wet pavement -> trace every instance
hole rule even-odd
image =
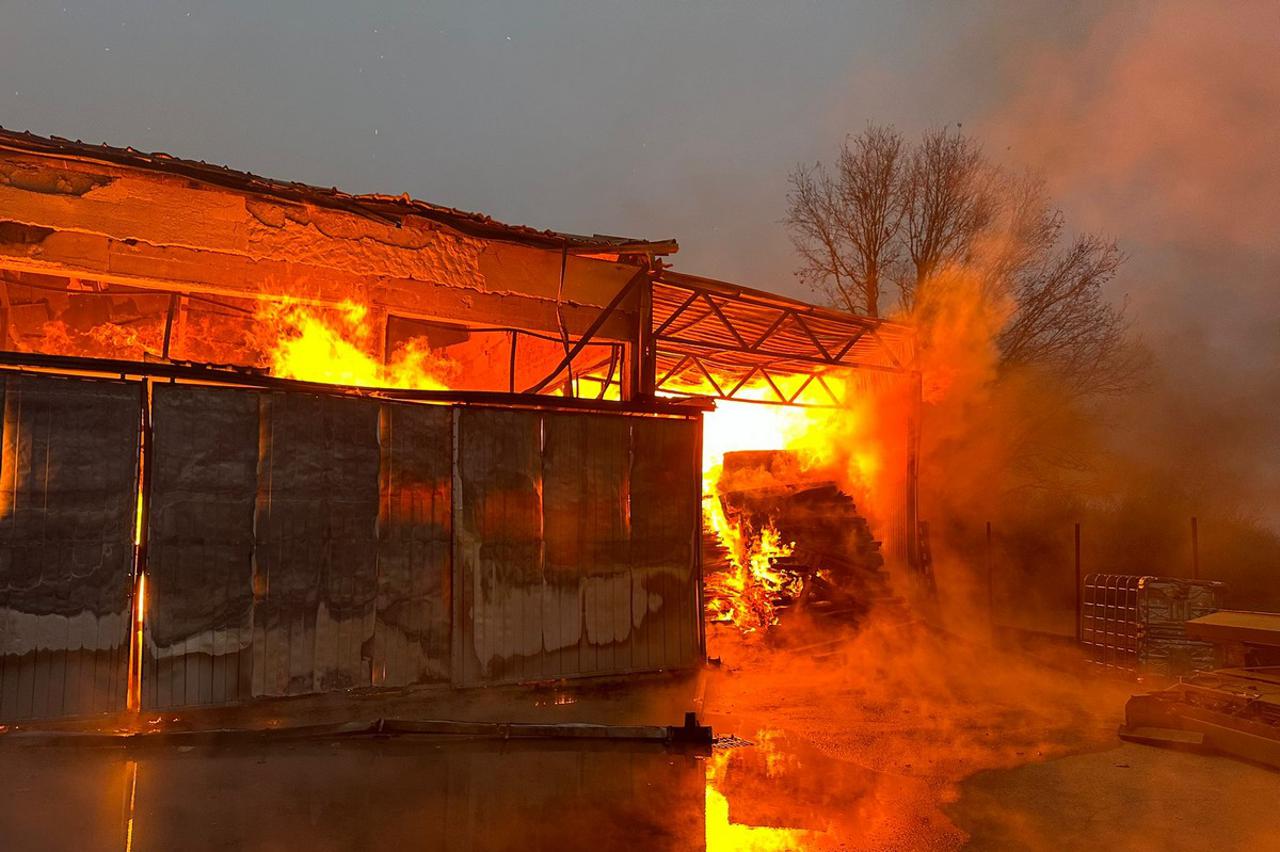
[[[1096,852],[1103,849],[1116,852],[1226,850],[1280,850],[1280,822],[1273,811],[1280,800],[1280,772],[1219,755],[1195,753],[1117,742],[1113,747],[1006,770],[980,773],[962,784],[962,796],[948,811],[970,837],[970,848],[977,850],[1025,849],[1040,852]]]
[[[459,850],[733,849],[780,850],[810,848],[850,839],[862,798],[884,794],[883,781],[870,772],[831,771],[830,759],[777,731],[760,731],[753,742],[694,751],[633,744],[521,743],[411,737],[342,739],[218,747],[147,745],[125,748],[70,745],[6,746],[0,749],[7,795],[0,797],[0,827],[8,850],[285,850],[300,846],[309,850],[388,849]]]
[[[3,753],[6,795],[0,798],[0,825],[6,850],[346,850],[378,848],[435,850],[648,848],[653,849],[703,848],[704,759],[659,748],[563,746],[393,739],[324,741],[212,749],[164,746],[125,749],[49,746],[6,748]]]
[[[1267,807],[1280,799],[1280,774],[1224,758],[1119,744],[1114,732],[1131,685],[1107,682],[942,637],[863,634],[835,654],[776,653],[753,645],[721,645],[726,662],[707,677],[702,716],[724,740],[713,749],[632,742],[528,741],[414,735],[244,741],[216,747],[159,739],[125,745],[35,744],[16,737],[0,738],[0,850],[305,850],[392,849],[457,850],[714,850],[1031,848],[1035,849],[1272,848],[1280,844]],[[638,704],[617,692],[535,694],[524,711],[532,720],[581,721],[609,711],[612,721],[671,721],[679,700]],[[516,703],[502,700],[490,712],[511,712]]]

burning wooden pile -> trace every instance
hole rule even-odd
[[[854,502],[835,482],[808,475],[792,451],[771,450],[726,452],[717,494],[710,496],[712,521],[703,534],[703,563],[709,598],[708,615],[715,621],[732,622],[747,630],[771,626],[797,614],[854,622],[864,617],[873,607],[899,603],[892,593],[880,546]]]

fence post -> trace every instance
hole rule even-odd
[[[1200,576],[1200,571],[1198,547],[1198,522],[1196,516],[1191,516],[1191,534],[1193,565],[1193,579],[1199,580]]]
[[[995,634],[994,601],[994,588],[992,544],[992,526],[989,520],[985,523],[985,553],[987,588],[987,609],[990,635],[994,638]]]
[[[1077,642],[1082,642],[1082,587],[1081,564],[1081,522],[1076,522],[1074,526],[1074,567],[1075,589],[1075,630]]]

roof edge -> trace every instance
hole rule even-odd
[[[586,236],[505,223],[483,214],[433,204],[407,195],[351,194],[334,187],[325,188],[299,182],[270,178],[216,164],[180,158],[161,152],[145,153],[128,146],[124,148],[0,128],[0,149],[59,158],[98,162],[180,176],[231,191],[312,204],[338,210],[400,227],[405,216],[416,216],[443,224],[469,236],[579,254],[594,254],[667,256],[679,251],[675,238],[655,241],[603,235]]]

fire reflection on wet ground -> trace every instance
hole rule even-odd
[[[878,830],[866,817],[882,806],[862,802],[882,797],[893,788],[888,778],[834,761],[784,732],[764,729],[707,755],[640,746],[401,739],[320,740],[218,747],[160,745],[123,748],[65,745],[0,745],[6,778],[0,804],[0,832],[11,849],[317,849],[405,848],[439,850],[537,849],[782,850],[841,847]]]
[[[1203,848],[1211,837],[1235,849],[1244,840],[1264,841],[1251,848],[1270,848],[1280,836],[1259,803],[1274,799],[1280,784],[1275,773],[1215,757],[1095,742],[1084,754],[990,771],[962,782],[937,766],[913,775],[918,766],[891,760],[876,770],[860,762],[871,754],[832,756],[841,746],[813,726],[806,729],[750,726],[705,754],[654,746],[414,738],[332,739],[197,747],[169,745],[121,747],[0,743],[0,848],[20,850],[337,850],[381,848],[443,850],[702,850],[955,849],[970,843],[976,848],[1090,849]],[[916,740],[911,764],[923,764],[946,745]],[[1196,803],[1190,820],[1169,819],[1183,797]],[[1105,819],[1075,819],[1102,806]]]
[[[431,850],[544,849],[703,849],[704,759],[695,755],[653,748],[389,739],[314,741],[220,747],[146,746],[124,749],[62,745],[0,746],[0,759],[5,767],[4,796],[0,798],[0,831],[5,849],[264,850],[426,849]]]

